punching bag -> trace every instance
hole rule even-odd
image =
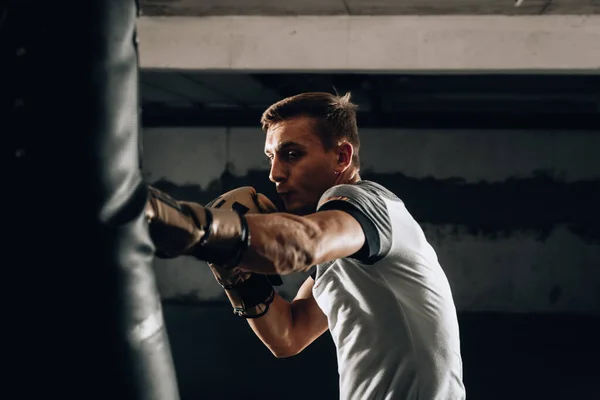
[[[9,398],[176,400],[179,396],[169,343],[152,266],[154,248],[143,215],[148,192],[140,171],[139,137],[138,62],[135,24],[138,10],[135,0],[9,1],[0,4],[0,131],[5,142],[2,152],[5,164],[2,198],[3,234],[2,253],[2,333],[4,377],[2,389]]]

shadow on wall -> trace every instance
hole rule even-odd
[[[565,225],[585,242],[600,243],[600,179],[567,183],[555,178],[549,172],[541,171],[528,178],[510,178],[502,182],[489,182],[467,183],[462,179],[411,178],[399,173],[375,173],[364,170],[361,178],[381,183],[402,199],[411,213],[419,223],[451,225],[467,230],[471,234],[494,238],[511,236],[515,232],[533,232],[539,241],[544,241],[556,225]],[[252,186],[272,200],[280,210],[284,209],[266,170],[251,170],[244,176],[234,176],[228,168],[204,189],[198,185],[177,185],[166,180],[157,180],[153,185],[176,198],[205,204],[227,191],[242,186]]]

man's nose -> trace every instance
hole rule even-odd
[[[287,174],[285,166],[277,160],[277,156],[272,160],[269,178],[273,183],[278,183],[284,181],[286,178]]]

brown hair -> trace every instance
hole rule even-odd
[[[324,92],[307,92],[286,98],[275,103],[265,110],[261,118],[262,129],[265,133],[273,125],[283,121],[298,117],[309,117],[315,120],[316,131],[320,138],[325,149],[329,150],[343,141],[350,143],[354,149],[352,163],[357,169],[361,165],[358,154],[360,145],[356,116],[357,106],[350,101],[351,95],[348,91],[343,97]]]

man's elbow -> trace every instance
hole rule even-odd
[[[292,357],[294,354],[290,352],[286,351],[276,350],[271,349],[271,351],[274,356],[274,357],[279,359]]]
[[[270,350],[275,357],[279,359],[284,358],[288,358],[294,356],[298,354],[303,350],[299,348],[294,348],[290,346],[287,347],[271,348],[270,349]]]
[[[294,356],[298,354],[302,351],[305,346],[301,346],[296,342],[289,337],[288,340],[282,341],[278,343],[272,343],[267,345],[272,354],[277,358],[288,358]]]

